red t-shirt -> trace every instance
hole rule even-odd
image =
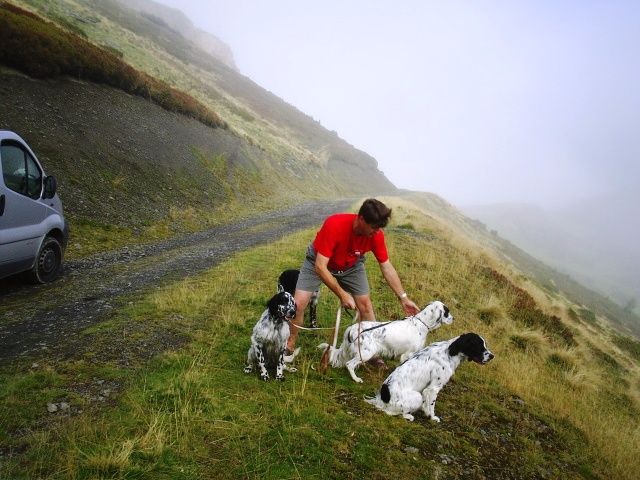
[[[378,262],[382,263],[388,260],[388,254],[383,231],[379,230],[370,237],[356,235],[353,231],[353,223],[358,214],[336,214],[328,217],[317,234],[313,244],[315,251],[329,258],[328,266],[330,270],[345,270],[355,265],[359,258],[369,251],[373,252]]]

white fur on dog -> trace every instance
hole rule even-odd
[[[299,347],[291,355],[285,356],[286,343],[290,333],[288,320],[295,316],[296,308],[293,296],[286,292],[279,292],[268,301],[267,307],[254,327],[251,337],[251,345],[248,351],[247,364],[244,369],[245,374],[253,371],[255,365],[257,364],[260,370],[261,380],[269,380],[268,368],[276,368],[275,380],[284,380],[283,370],[295,372],[295,368],[288,366],[284,363],[291,363],[299,351]]]
[[[378,356],[386,358],[399,358],[404,361],[415,352],[425,346],[428,332],[437,329],[442,324],[450,324],[454,321],[447,308],[441,301],[435,301],[426,306],[423,310],[414,316],[401,320],[386,322],[365,321],[351,325],[345,330],[341,346],[337,349],[330,348],[330,361],[333,367],[338,368],[346,366],[353,380],[359,383],[364,381],[356,375],[355,370],[359,365],[368,361],[372,358]],[[317,348],[325,349],[330,345],[323,343]]]
[[[414,421],[413,413],[421,408],[426,416],[439,423],[441,419],[435,415],[435,404],[438,393],[446,384],[462,361],[466,359],[481,364],[489,362],[494,356],[487,348],[484,339],[475,333],[467,333],[458,337],[445,341],[434,343],[416,353],[392,372],[384,382],[380,390],[375,397],[365,397],[365,401],[375,406],[389,415],[402,415],[406,420]]]

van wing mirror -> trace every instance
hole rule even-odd
[[[54,197],[56,193],[57,187],[57,179],[53,176],[47,176],[44,181],[44,188],[42,198],[45,199],[49,199]]]

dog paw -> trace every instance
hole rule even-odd
[[[410,414],[403,414],[402,417],[409,421],[413,422],[414,420],[414,416]]]
[[[363,379],[359,377],[356,377],[352,379],[357,383],[363,383]]]
[[[264,381],[268,381],[269,379],[269,375],[267,374],[261,374],[260,378]]]
[[[440,423],[441,421],[440,417],[434,415],[434,416],[431,417],[431,420],[437,423]]]
[[[285,380],[285,379],[284,375],[277,375],[275,378],[276,381],[280,381],[281,382]]]
[[[297,372],[297,368],[293,367],[288,367],[287,370],[288,372],[292,372],[293,373]]]
[[[251,373],[253,371],[253,367],[249,365],[244,367],[244,373]]]

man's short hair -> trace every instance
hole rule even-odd
[[[386,227],[392,212],[392,209],[388,208],[384,203],[374,198],[371,198],[364,201],[358,213],[359,216],[362,216],[366,223],[373,227],[382,228]]]

